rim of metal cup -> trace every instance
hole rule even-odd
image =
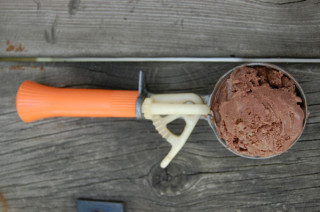
[[[298,141],[302,134],[305,128],[307,121],[308,115],[307,100],[304,92],[300,85],[294,77],[286,71],[281,68],[278,66],[272,64],[266,63],[249,63],[247,64],[243,64],[235,67],[228,71],[222,76],[220,78],[216,84],[213,91],[209,97],[208,101],[208,105],[210,109],[212,114],[209,115],[207,120],[218,140],[224,147],[233,153],[244,158],[253,159],[269,159],[275,157],[284,153],[291,149],[294,144]],[[273,155],[267,157],[253,156],[244,155],[237,152],[228,147],[223,139],[219,137],[217,129],[217,126],[214,117],[214,112],[211,108],[217,93],[219,90],[221,85],[225,82],[232,72],[239,68],[244,66],[252,66],[250,67],[258,66],[262,66],[274,69],[281,72],[290,79],[294,82],[297,89],[297,95],[301,97],[302,101],[302,108],[304,111],[305,118],[304,116],[303,126],[302,130],[300,134],[290,146],[287,150],[281,153]]]

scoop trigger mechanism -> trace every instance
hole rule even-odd
[[[198,95],[191,93],[186,93],[184,94],[167,94],[153,95],[149,98],[145,99],[142,105],[142,111],[144,118],[151,120],[159,134],[171,144],[171,149],[164,159],[162,161],[160,165],[162,168],[166,168],[172,160],[178,153],[184,145],[189,137],[194,128],[201,116],[209,114],[209,108]],[[186,124],[183,131],[179,136],[171,132],[167,127],[168,124],[180,118],[183,119]]]

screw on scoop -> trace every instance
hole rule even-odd
[[[205,115],[209,114],[209,108],[198,95],[190,93],[188,94],[170,94],[152,95],[146,91],[144,81],[143,72],[140,72],[139,79],[139,91],[110,90],[94,89],[60,88],[55,88],[28,81],[23,82],[18,89],[16,97],[16,106],[19,117],[25,122],[31,122],[42,118],[59,117],[124,117],[131,118],[135,117],[139,119],[143,118],[151,120],[159,133],[163,137],[172,145],[170,152],[161,163],[161,167],[165,168],[177,154],[181,149],[190,135],[201,115]],[[181,135],[174,135],[167,127],[167,124],[179,118],[185,119],[186,125]]]

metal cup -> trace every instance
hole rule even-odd
[[[221,86],[229,77],[232,72],[241,67],[245,65],[250,67],[261,66],[270,68],[278,71],[281,72],[295,83],[297,94],[302,100],[302,106],[301,106],[304,112],[305,117],[303,123],[303,128],[300,134],[291,145],[287,150],[281,153],[265,157],[253,156],[244,155],[237,152],[228,147],[227,147],[226,143],[223,139],[219,137],[217,129],[217,125],[214,116],[214,112],[211,110],[212,114],[207,119],[210,126],[214,132],[219,142],[226,148],[233,153],[237,155],[245,158],[254,159],[267,159],[272,158],[281,154],[289,150],[298,140],[303,132],[306,125],[308,115],[307,102],[306,97],[301,87],[295,78],[290,74],[286,71],[279,67],[271,64],[263,63],[248,63],[250,64],[245,64],[235,67],[224,74],[218,81],[215,86],[213,91],[208,100],[208,104],[211,109],[219,89],[220,89]]]

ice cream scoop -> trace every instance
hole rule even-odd
[[[162,137],[172,145],[171,149],[161,163],[161,167],[165,168],[179,152],[187,140],[200,118],[207,120],[221,143],[227,148],[236,154],[244,157],[253,158],[265,158],[282,153],[279,151],[275,154],[269,154],[265,155],[259,154],[253,155],[240,153],[231,147],[228,143],[228,138],[222,136],[220,129],[219,113],[213,109],[222,86],[228,84],[228,77],[241,66],[239,66],[227,72],[218,82],[212,94],[204,96],[200,96],[194,93],[172,94],[154,94],[147,92],[143,75],[140,71],[139,80],[139,91],[133,91],[89,89],[63,88],[54,88],[42,85],[29,81],[23,82],[19,88],[16,97],[16,105],[18,114],[23,121],[30,122],[43,118],[69,116],[70,117],[124,117],[151,120],[156,129]],[[274,65],[258,63],[246,64],[245,67],[267,67],[281,73],[289,79],[280,82],[290,89],[295,89],[304,115],[298,114],[303,121],[297,122],[297,126],[302,125],[291,143],[282,149],[286,150],[296,142],[301,134],[306,124],[307,110],[306,98],[300,86],[292,76],[280,68]],[[182,133],[179,135],[172,133],[167,127],[168,124],[177,119],[184,119],[186,124]],[[265,131],[270,133],[271,129],[265,129],[261,128],[261,133],[260,138],[264,138]],[[231,106],[226,104],[222,108],[226,109],[223,114],[228,114],[228,108]],[[248,136],[257,136],[256,132],[246,132]],[[247,120],[241,118],[235,121],[240,124]],[[242,136],[238,146],[250,148],[242,144]],[[269,112],[271,114],[276,112],[272,106]],[[275,78],[274,86],[279,82]],[[251,92],[256,93],[255,87]],[[228,104],[237,104],[237,101]],[[240,110],[241,104],[236,107]],[[268,149],[268,143],[264,143]],[[227,96],[232,94],[228,91]],[[293,113],[294,117],[298,113]],[[288,128],[288,124],[283,126]],[[276,125],[274,129],[280,126]]]
[[[286,151],[293,146],[300,136],[306,124],[307,110],[307,105],[305,96],[298,82],[288,73],[279,67],[269,64],[253,63],[236,67],[225,74],[218,82],[211,97],[210,103],[210,107],[213,113],[208,122],[217,136],[219,141],[228,149],[234,153],[241,156],[251,158],[269,158],[280,154]]]
[[[143,119],[147,119],[151,120],[156,129],[162,137],[172,145],[171,149],[161,163],[161,167],[165,168],[179,152],[187,140],[198,121],[202,115],[207,116],[210,112],[208,105],[203,102],[202,98],[197,95],[192,93],[176,94],[152,94],[146,91],[143,72],[140,72],[139,81],[139,91],[112,90],[92,89],[62,88],[55,88],[28,81],[23,82],[18,89],[16,97],[16,106],[19,117],[26,122],[30,122],[45,118],[56,117],[121,117]],[[172,133],[167,127],[167,125],[177,119],[184,119],[186,124],[182,133],[179,135]]]

